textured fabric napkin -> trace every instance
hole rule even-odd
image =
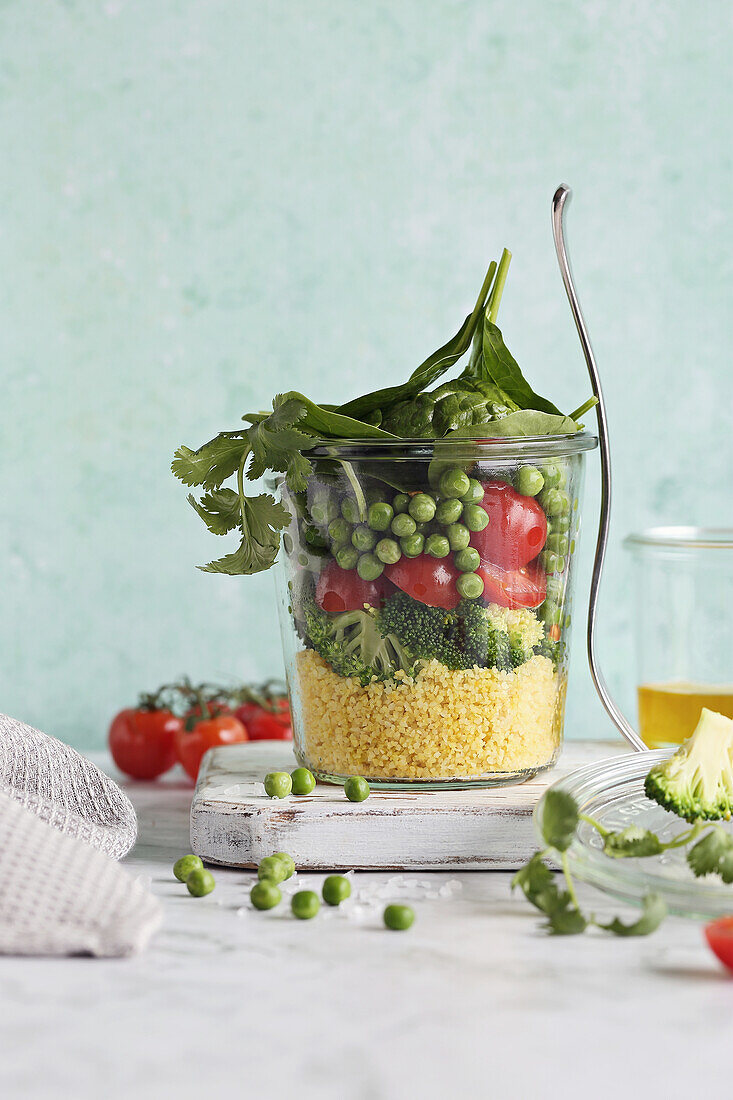
[[[151,894],[113,861],[128,853],[136,838],[136,818],[131,802],[113,781],[72,748],[18,721],[0,714],[0,954],[87,954],[111,956],[127,955],[142,948],[161,921],[161,908]]]

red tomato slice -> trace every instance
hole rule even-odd
[[[139,780],[151,780],[169,770],[176,762],[175,736],[183,725],[183,721],[168,710],[125,709],[115,716],[111,724],[108,737],[110,752],[117,767],[126,774]]]
[[[177,732],[175,740],[178,759],[190,777],[196,780],[203,755],[212,747],[246,741],[248,740],[248,733],[241,721],[232,715],[221,714],[210,718],[206,718],[196,721],[190,730],[183,727]]]
[[[330,560],[318,577],[316,589],[316,601],[323,610],[329,613],[338,613],[361,609],[366,604],[378,608],[383,601],[386,591],[386,585],[383,576],[375,581],[364,581],[355,570],[344,570],[334,560]]]
[[[436,559],[423,554],[415,558],[402,558],[396,564],[386,566],[385,573],[391,582],[414,599],[425,604],[450,610],[456,607],[461,598],[456,588],[456,581],[460,575],[450,558]]]
[[[472,533],[470,541],[472,546],[478,550],[482,560],[496,564],[507,570],[519,569],[538,556],[544,546],[547,536],[547,520],[543,510],[537,501],[532,498],[521,495],[504,482],[491,481],[484,484],[484,496],[481,504],[489,517],[489,524],[481,531]]]
[[[724,966],[733,971],[733,916],[718,919],[708,924],[705,929],[705,936],[711,949]]]
[[[528,608],[536,608],[544,602],[546,594],[546,576],[539,563],[534,562],[515,570],[505,570],[489,562],[482,562],[476,571],[484,583],[483,599],[509,609]]]

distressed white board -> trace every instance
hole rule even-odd
[[[299,868],[316,870],[369,869],[459,870],[516,869],[537,849],[531,818],[533,808],[545,788],[562,775],[600,759],[629,751],[622,742],[568,742],[556,767],[523,784],[495,789],[422,792],[372,792],[364,803],[350,803],[339,786],[319,784],[311,795],[272,800],[265,794],[262,780],[268,771],[289,771],[297,766],[289,742],[254,742],[213,749],[204,759],[191,809],[191,850],[208,862],[229,866],[255,867],[263,857],[283,849],[291,854]]]

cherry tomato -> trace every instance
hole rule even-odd
[[[491,481],[484,484],[484,499],[479,502],[489,516],[489,524],[481,531],[471,532],[470,544],[478,550],[483,561],[490,562],[508,570],[519,569],[538,556],[544,546],[547,536],[547,520],[543,509],[535,499],[523,496],[503,482]]]
[[[323,610],[329,613],[339,613],[347,611],[362,609],[365,603],[378,608],[384,599],[387,587],[383,576],[374,581],[364,581],[355,570],[344,570],[332,559],[320,573],[316,588],[316,601]]]
[[[110,752],[117,767],[126,774],[136,779],[151,780],[169,770],[176,763],[175,735],[183,727],[183,721],[168,710],[149,710],[128,708],[117,714],[111,724],[108,737]]]
[[[484,583],[484,599],[500,606],[512,609],[537,607],[544,602],[546,595],[546,576],[539,563],[534,562],[515,570],[505,570],[489,562],[482,562],[476,571]]]
[[[456,607],[461,598],[456,588],[456,581],[461,574],[449,558],[433,558],[427,555],[421,555],[415,558],[402,557],[396,564],[387,566],[385,572],[390,581],[411,597],[425,604],[450,610]]]
[[[178,759],[190,777],[195,781],[197,777],[202,757],[208,749],[218,746],[248,741],[248,733],[241,721],[232,715],[220,714],[197,720],[188,719],[175,734],[175,745]],[[192,723],[191,728],[185,728]]]
[[[253,702],[243,703],[235,712],[236,717],[245,725],[250,740],[292,740],[292,733],[290,709],[287,698],[272,700],[275,710],[271,711]]]
[[[724,966],[733,971],[733,916],[728,916],[716,920],[708,924],[704,930],[707,941],[711,949]]]

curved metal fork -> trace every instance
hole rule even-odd
[[[552,203],[552,220],[554,241],[561,274],[586,362],[593,392],[598,401],[597,408],[598,430],[601,465],[601,498],[599,524],[589,598],[587,630],[587,648],[590,671],[595,688],[609,716],[619,731],[636,751],[645,751],[647,747],[614,702],[600,669],[595,649],[595,632],[598,598],[609,531],[611,499],[611,469],[606,410],[599,375],[587,330],[573,282],[565,241],[563,216],[565,207],[572,195],[570,188],[561,184],[555,193]]]

